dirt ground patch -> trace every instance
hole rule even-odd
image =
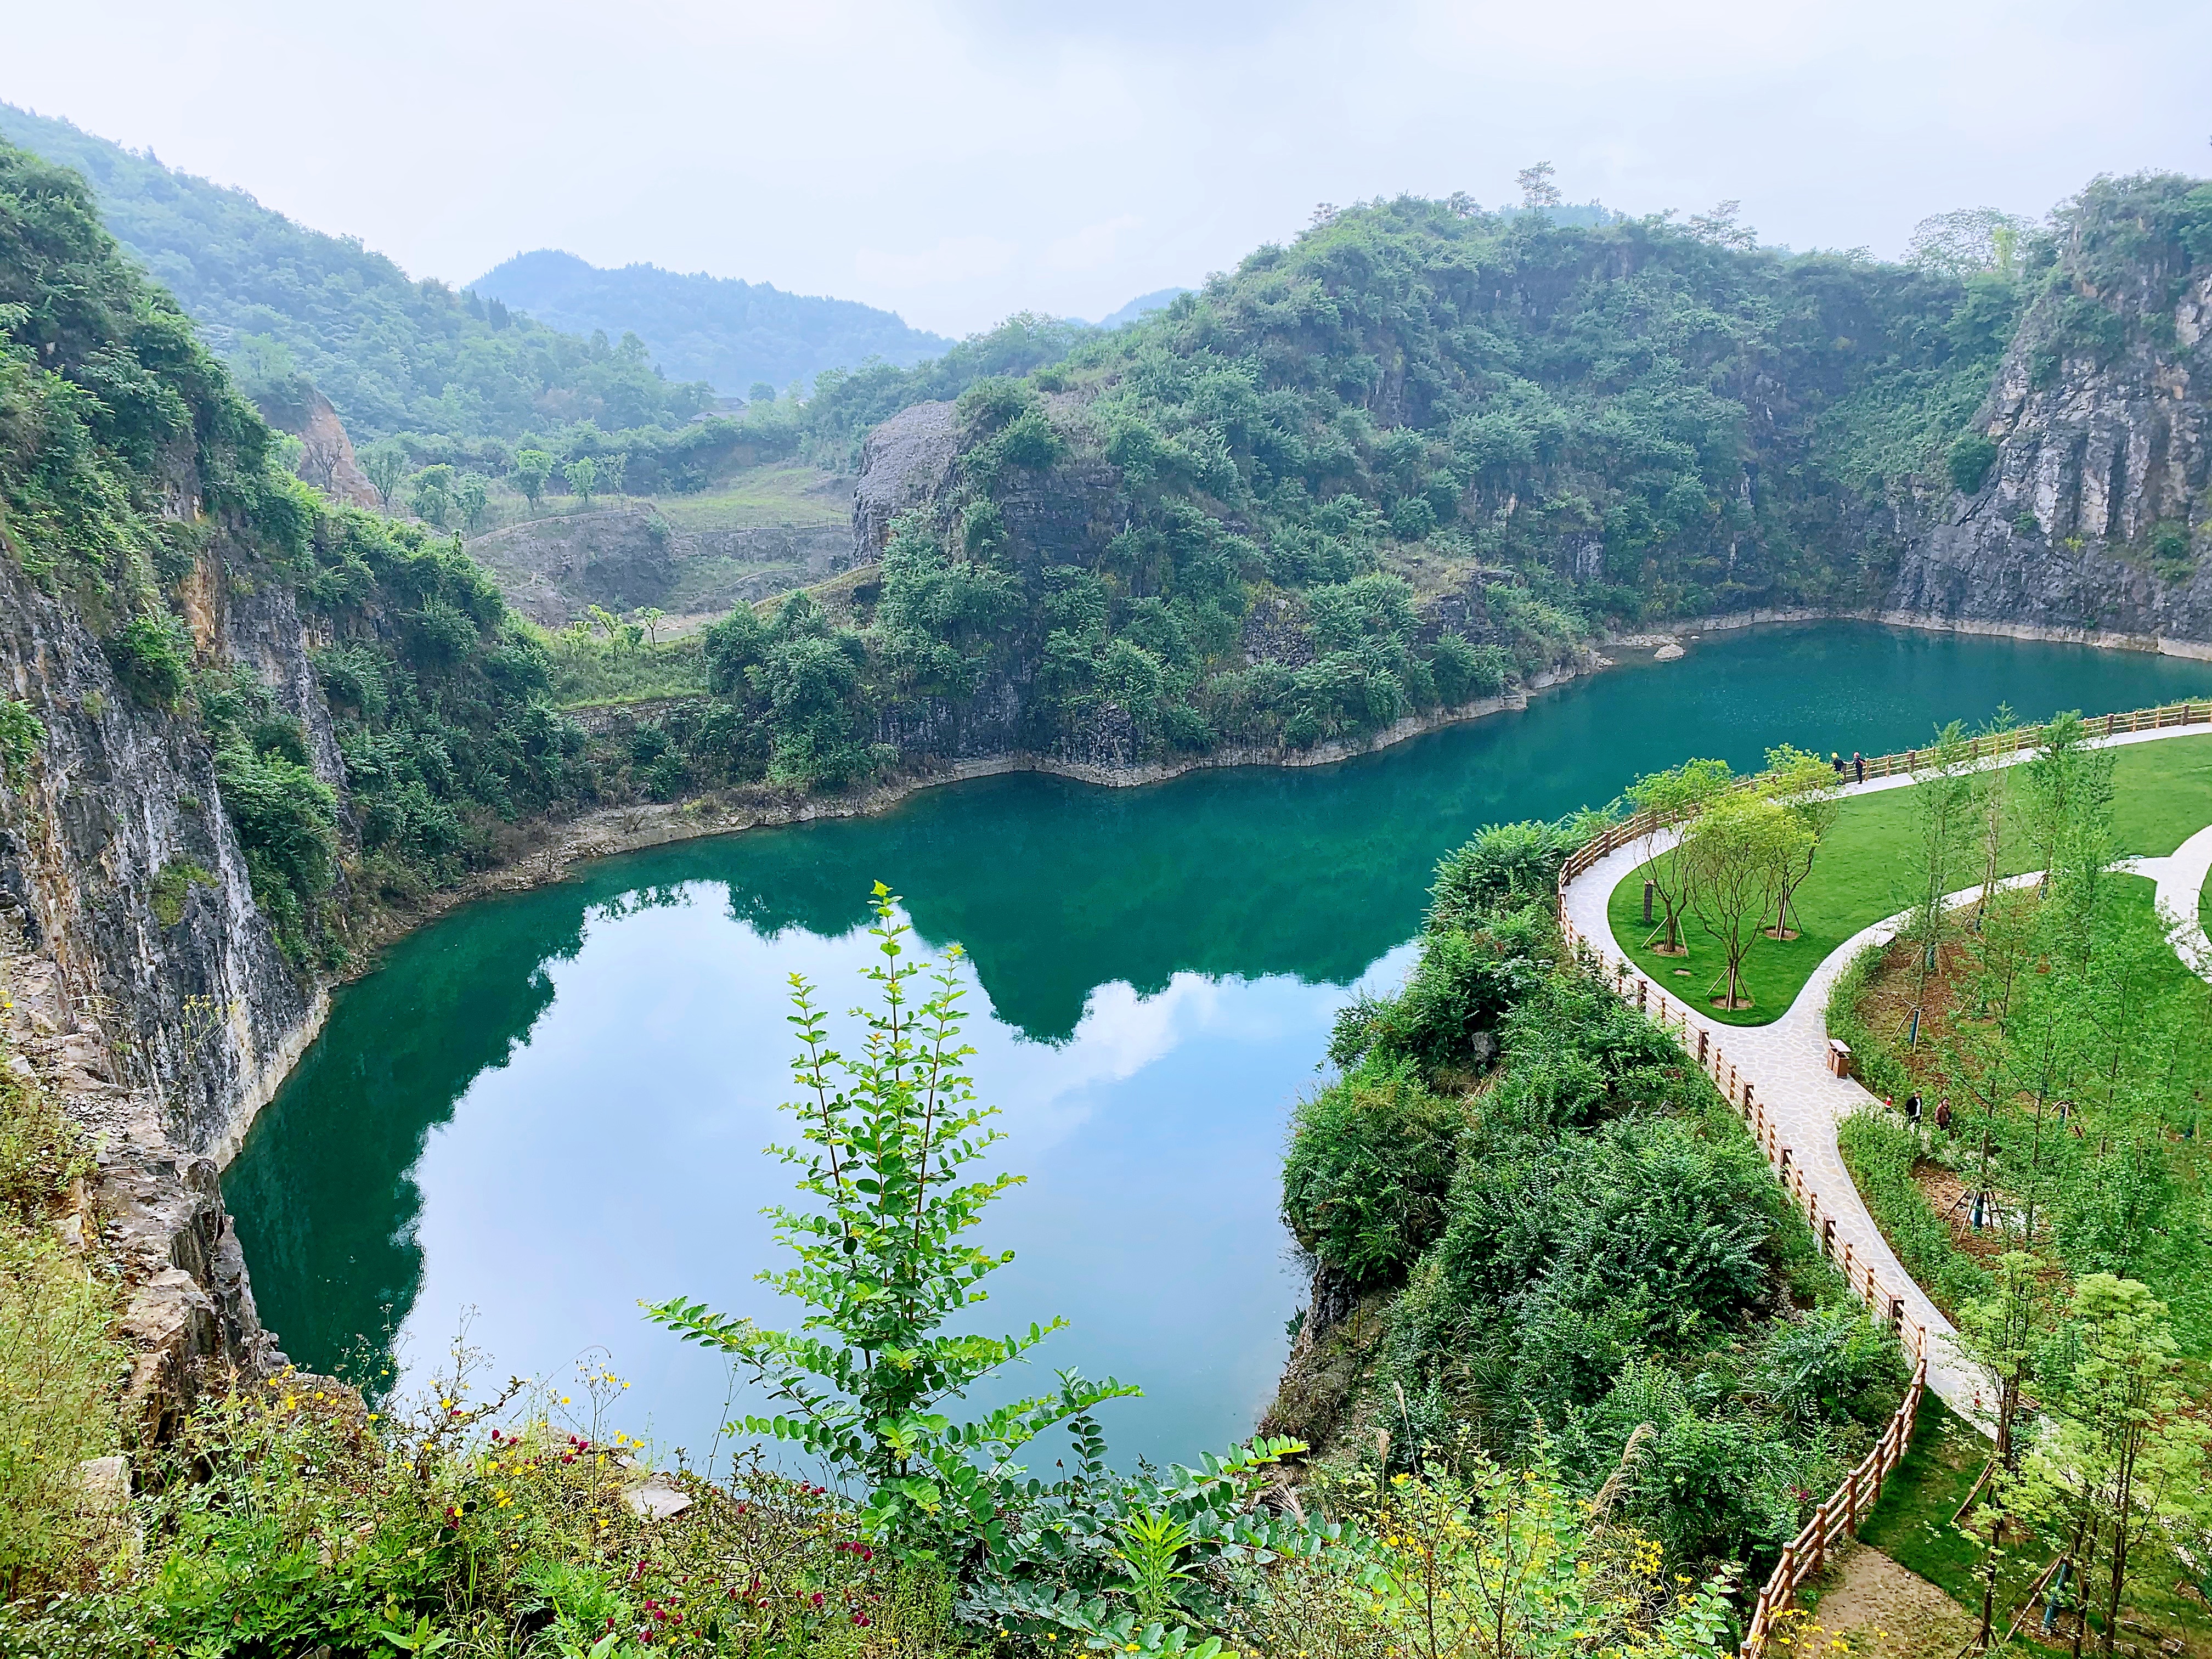
[[[1955,1171],[1933,1159],[1923,1158],[1915,1164],[1911,1176],[1933,1210],[1947,1222],[1955,1247],[1987,1265],[2012,1246],[2005,1233],[1994,1225],[1978,1230],[1971,1225],[1971,1199],[1968,1188]],[[2008,1201],[2000,1194],[1996,1201],[2000,1204]]]
[[[1805,1619],[1790,1620],[1790,1651],[1808,1656],[1827,1653],[1830,1641],[1841,1638],[1856,1652],[1896,1659],[1954,1659],[1975,1632],[1976,1617],[1939,1588],[1870,1546],[1853,1541],[1819,1583],[1816,1601]]]

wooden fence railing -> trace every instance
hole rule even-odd
[[[2212,702],[2188,702],[2086,718],[2084,724],[2101,738],[2195,724],[2212,724]],[[1649,813],[1637,813],[1607,830],[1566,860],[1560,873],[1560,890],[1602,858],[1642,837],[1653,828],[1665,825]],[[2034,748],[2042,743],[2045,726],[2030,726],[1969,740],[1970,758],[1976,763]],[[1916,749],[1865,758],[1865,776],[1869,780],[1909,775],[1917,769],[1926,751]],[[1741,787],[1749,787],[1757,779],[1747,779]]]
[[[1905,1455],[1926,1389],[1929,1344],[1925,1327],[1906,1316],[1906,1300],[1845,1237],[1838,1241],[1834,1216],[1822,1216],[1818,1192],[1808,1185],[1796,1150],[1784,1142],[1749,1080],[1726,1057],[1711,1029],[1692,1021],[1689,1009],[1625,961],[1595,955],[1617,994],[1680,1041],[1686,1056],[1693,1058],[1742,1118],[1785,1191],[1805,1214],[1824,1256],[1839,1269],[1850,1290],[1899,1340],[1914,1368],[1906,1394],[1875,1445],[1820,1505],[1784,1552],[1755,1601],[1742,1650],[1746,1659],[1758,1659],[1776,1621],[1792,1604],[1798,1587],[1823,1569],[1830,1556],[1858,1528],[1880,1497],[1884,1481]],[[1562,907],[1563,930],[1569,950],[1592,945],[1566,916]],[[1562,875],[1561,896],[1572,877]]]
[[[1875,1444],[1823,1502],[1784,1551],[1755,1603],[1742,1650],[1747,1659],[1757,1659],[1779,1616],[1791,1606],[1799,1586],[1823,1569],[1832,1553],[1857,1528],[1881,1495],[1883,1482],[1905,1455],[1925,1391],[1929,1355],[1926,1328],[1906,1317],[1906,1298],[1844,1238],[1839,1249],[1834,1217],[1821,1215],[1818,1193],[1807,1186],[1796,1151],[1784,1143],[1751,1085],[1724,1056],[1712,1029],[1693,1022],[1690,1009],[1623,958],[1612,957],[1582,934],[1566,914],[1566,889],[1599,860],[1665,824],[1645,813],[1612,825],[1564,861],[1558,884],[1562,926],[1568,948],[1589,947],[1619,995],[1677,1038],[1743,1119],[1783,1186],[1806,1216],[1825,1256],[1840,1269],[1850,1288],[1899,1339],[1914,1368],[1907,1393]],[[2212,721],[2212,702],[2191,702],[2089,718],[2085,723],[2100,738]],[[2026,726],[1971,741],[1971,758],[1976,763],[2039,746],[2045,727]],[[1864,773],[1869,779],[1908,775],[1917,769],[1923,750],[1867,758]]]

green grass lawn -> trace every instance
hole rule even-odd
[[[695,494],[654,496],[652,503],[665,520],[680,529],[695,531],[775,526],[822,526],[850,524],[851,483],[810,465],[793,463],[770,465],[749,469],[709,489]]]
[[[1861,1529],[1861,1540],[1944,1590],[1962,1603],[1978,1608],[1979,1589],[1975,1576],[1980,1553],[1948,1523],[1988,1460],[1992,1444],[1931,1393],[1923,1397],[1905,1456],[1885,1483],[1881,1498]],[[2043,1563],[2022,1570],[2022,1577],[2030,1579]]]
[[[1755,1006],[1730,1014],[1710,1006],[1725,963],[1718,944],[1690,917],[1684,921],[1689,958],[1667,958],[1643,946],[1650,928],[1641,921],[1644,872],[1632,872],[1612,893],[1607,908],[1615,939],[1644,973],[1721,1022],[1745,1026],[1768,1024],[1785,1012],[1818,964],[1852,934],[1912,903],[1913,806],[1909,788],[1847,799],[1795,902],[1802,936],[1786,943],[1759,939],[1747,959],[1743,972]],[[2115,831],[2123,853],[2163,856],[2212,820],[2212,734],[2124,746],[2116,753]],[[2007,874],[2025,868],[2016,848],[2006,862]],[[1962,888],[1974,878],[1968,871],[1953,884]]]
[[[1931,1394],[1923,1399],[1905,1458],[1885,1483],[1882,1496],[1859,1533],[1862,1540],[1940,1588],[1977,1614],[1983,1593],[1978,1574],[1982,1552],[1950,1522],[1990,1456],[1991,1443]],[[2199,1656],[2212,1649],[2212,1624],[2201,1606],[2173,1591],[2176,1567],[2166,1559],[2146,1559],[2131,1578],[2123,1615],[2146,1626],[2154,1647],[2160,1638],[2179,1638],[2187,1654]],[[2023,1595],[2051,1559],[2051,1546],[2030,1539],[2011,1543],[2000,1570],[1996,1607],[2000,1638],[2018,1612]],[[2039,1612],[2031,1615],[2023,1638],[2039,1634]],[[2043,1651],[2065,1652],[2063,1643]]]

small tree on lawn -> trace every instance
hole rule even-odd
[[[1974,926],[1978,931],[2002,884],[2004,855],[2017,813],[2011,788],[2014,766],[1991,763],[1979,772],[1975,788],[1982,866],[1982,892],[1976,908]],[[1994,758],[2008,745],[2019,725],[2009,705],[2001,705],[1996,717],[1983,728],[1977,743]]]
[[[1909,932],[1916,947],[1917,964],[1910,1044],[1916,1047],[1927,978],[1934,969],[1944,919],[1943,903],[1969,828],[1976,790],[1972,746],[1961,724],[1954,721],[1939,731],[1936,744],[1925,751],[1910,793],[1915,816],[1914,901]]]
[[[1704,927],[1720,945],[1725,956],[1725,994],[1718,1006],[1732,1012],[1752,1006],[1743,989],[1741,963],[1790,872],[1802,861],[1811,833],[1787,810],[1770,799],[1748,794],[1729,797],[1708,807],[1690,823],[1682,840],[1689,866],[1690,902]]]
[[[1700,810],[1725,793],[1734,780],[1726,761],[1693,758],[1676,767],[1638,778],[1624,793],[1632,811],[1649,815],[1648,823],[1638,843],[1643,863],[1664,910],[1663,918],[1644,942],[1648,948],[1655,939],[1661,955],[1686,955],[1680,920],[1687,902],[1693,876],[1685,836],[1676,835]]]
[[[809,1207],[769,1206],[778,1240],[798,1256],[798,1266],[759,1278],[813,1310],[798,1332],[771,1331],[678,1297],[647,1310],[656,1322],[732,1357],[789,1412],[744,1419],[744,1430],[801,1445],[870,1489],[866,1522],[902,1548],[943,1551],[963,1535],[1004,1547],[1005,1480],[1013,1454],[1035,1437],[1136,1388],[1062,1372],[1058,1391],[1017,1401],[965,1423],[936,1409],[1041,1344],[1064,1320],[1002,1337],[943,1334],[939,1327],[962,1310],[988,1299],[980,1282],[1013,1257],[963,1242],[988,1203],[1023,1179],[1010,1174],[966,1181],[959,1174],[1002,1137],[983,1127],[998,1109],[978,1107],[966,1062],[956,945],[941,968],[907,959],[908,927],[896,920],[896,897],[879,882],[873,890],[877,963],[864,974],[879,994],[860,1052],[849,1057],[831,1045],[825,1013],[803,976],[792,975],[793,1016],[802,1051],[793,1064],[802,1097],[784,1106],[800,1121],[803,1146],[771,1149],[802,1171],[797,1184]],[[927,994],[916,1002],[915,980],[927,972]]]
[[[1781,941],[1798,936],[1788,924],[1796,888],[1809,878],[1819,848],[1841,809],[1841,779],[1830,764],[1812,753],[1785,744],[1767,750],[1764,790],[1808,832],[1802,854],[1784,868],[1773,926],[1766,930],[1768,936]]]
[[[2088,877],[2092,884],[2108,859],[2116,751],[2093,748],[2091,730],[2077,713],[2068,713],[2049,721],[2036,754],[2021,767],[2024,827],[2044,888],[2069,877]]]

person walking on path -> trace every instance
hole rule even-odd
[[[1832,751],[1831,763],[1834,774],[1840,779],[1844,774],[1844,763],[1838,751]]]
[[[1863,785],[1866,780],[1866,765],[1864,757],[1862,752],[1856,750],[1851,761],[1856,775],[1856,781]]]

